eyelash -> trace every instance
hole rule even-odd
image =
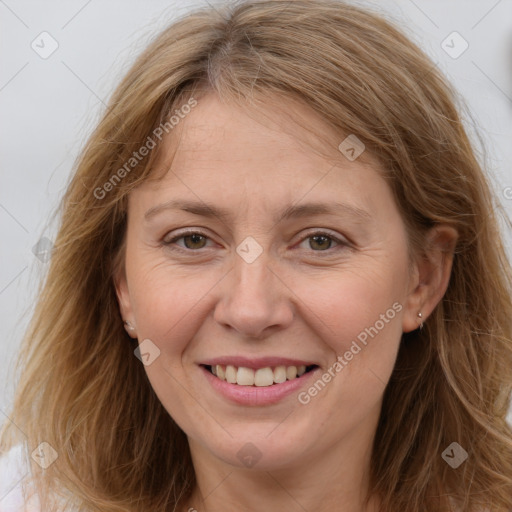
[[[211,238],[203,232],[194,230],[189,231],[183,232],[174,237],[170,241],[163,240],[162,243],[165,247],[171,250],[191,254],[189,253],[200,252],[203,248],[194,250],[185,248],[176,245],[172,246],[176,241],[188,236],[195,235],[199,235],[209,240]],[[322,231],[309,232],[300,242],[316,236],[324,236],[332,240],[338,244],[338,249],[344,247],[349,248],[349,243],[343,240],[342,240],[328,232]],[[318,253],[327,253],[331,254],[332,250],[337,247],[324,250],[312,251]]]

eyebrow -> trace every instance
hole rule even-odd
[[[337,202],[332,203],[307,203],[299,205],[291,205],[284,209],[280,216],[274,219],[277,222],[290,219],[324,214],[331,215],[336,215],[352,217],[357,221],[363,223],[371,221],[373,218],[367,211],[353,205]],[[174,210],[180,210],[208,218],[216,217],[222,221],[225,222],[231,219],[232,215],[228,209],[203,202],[199,202],[182,200],[172,200],[153,207],[146,211],[144,218],[147,221],[163,211]]]

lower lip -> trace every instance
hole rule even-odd
[[[286,397],[296,392],[301,388],[308,384],[311,379],[320,369],[319,366],[298,378],[269,386],[264,387],[254,386],[245,386],[229,383],[220,379],[214,375],[204,367],[199,366],[208,381],[211,385],[218,393],[236,403],[241,405],[254,406],[268,405],[277,403]]]

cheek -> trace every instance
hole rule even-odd
[[[332,379],[331,393],[335,394],[332,399],[347,401],[347,407],[358,407],[363,401],[372,397],[377,398],[387,383],[393,369],[402,333],[402,325],[401,321],[404,298],[403,293],[405,277],[400,269],[400,260],[391,267],[386,264],[387,258],[380,258],[378,264],[364,266],[344,270],[324,279],[295,281],[295,289],[298,296],[306,298],[304,311],[310,311],[309,316],[314,319],[316,332],[321,333],[323,343],[330,349],[332,356],[331,372],[337,376]],[[337,367],[333,366],[340,356],[342,360]]]
[[[300,396],[301,403],[315,409],[313,416],[327,425],[337,425],[331,434],[336,436],[349,430],[361,422],[372,411],[377,410],[394,367],[401,337],[401,313],[403,306],[390,278],[374,281],[348,274],[335,283],[327,280],[323,286],[309,287],[308,301],[305,310],[309,310],[317,316],[317,332],[322,331],[322,341],[332,354],[332,360],[316,382]]]
[[[320,280],[301,280],[295,280],[295,292],[302,298],[307,310],[311,311],[323,326],[326,333],[341,350],[346,346],[347,340],[355,339],[360,332],[378,322],[377,328],[382,329],[381,315],[384,315],[385,326],[400,322],[396,320],[399,315],[398,306],[392,307],[394,303],[399,303],[403,300],[401,283],[388,270],[369,274],[350,271],[343,271]]]
[[[206,271],[199,272],[188,269],[181,269],[170,264],[163,258],[153,258],[153,262],[149,258],[145,260],[133,261],[130,292],[132,304],[137,321],[137,331],[140,339],[150,338],[162,349],[162,353],[175,355],[181,353],[190,343],[195,333],[208,313],[205,307],[209,295],[222,276],[216,271]]]

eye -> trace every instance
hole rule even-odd
[[[185,250],[193,251],[197,249],[201,249],[205,247],[206,241],[209,239],[206,234],[198,231],[186,231],[188,232],[183,232],[169,240],[165,239],[163,240],[163,244],[170,247],[172,249]],[[184,246],[175,243],[182,238],[184,242]],[[176,244],[178,247],[171,247]]]
[[[178,234],[170,239],[165,239],[162,241],[163,245],[173,250],[188,252],[198,252],[199,250],[207,247],[207,241],[210,240],[206,234],[200,231],[189,231]],[[332,249],[333,243],[340,248],[349,246],[348,242],[341,239],[328,232],[320,231],[310,233],[301,240],[301,245],[309,240],[309,246],[305,248],[314,252],[327,252]],[[183,245],[176,242],[183,240]]]
[[[348,243],[333,235],[331,233],[319,231],[320,232],[316,232],[310,233],[303,239],[301,243],[309,241],[308,247],[305,249],[311,249],[315,252],[325,252],[329,251],[332,247],[332,241],[339,246],[348,246]]]

